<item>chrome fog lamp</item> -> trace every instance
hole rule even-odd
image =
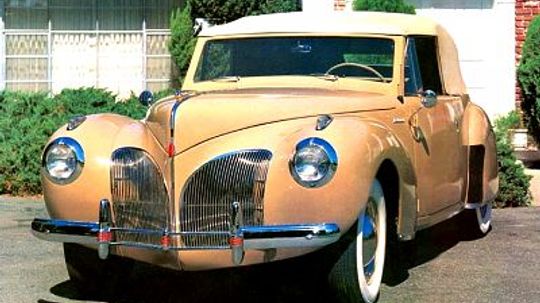
[[[71,138],[65,137],[56,139],[47,146],[43,155],[42,166],[45,176],[54,183],[61,184],[67,184],[73,182],[81,173],[84,162],[84,153],[82,148],[78,142]]]
[[[307,138],[298,143],[296,147],[296,151],[290,162],[290,170],[293,177],[301,186],[313,188],[322,186],[331,180],[336,170],[338,162],[336,153],[333,147],[325,140],[318,138]]]

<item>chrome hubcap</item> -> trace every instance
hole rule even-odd
[[[363,265],[364,275],[368,284],[370,283],[370,279],[375,271],[375,254],[377,250],[378,237],[377,232],[378,220],[376,203],[371,197],[367,204],[366,209],[363,215],[362,238]]]
[[[480,212],[482,220],[483,219],[485,219],[488,211],[488,206],[486,203],[484,206],[480,207]]]

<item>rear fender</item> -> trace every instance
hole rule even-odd
[[[472,103],[468,103],[464,113],[462,139],[463,144],[468,147],[468,175],[467,190],[465,200],[468,203],[483,203],[494,200],[498,191],[498,167],[496,155],[496,148],[495,135],[488,117],[480,107]]]

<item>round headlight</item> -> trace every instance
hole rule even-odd
[[[337,155],[333,147],[325,140],[318,138],[307,138],[298,143],[296,147],[296,151],[290,163],[290,168],[293,178],[301,185],[307,187],[319,187],[325,184],[331,180],[337,168]]]
[[[59,184],[67,184],[75,180],[79,175],[84,164],[84,153],[79,143],[73,139],[65,137],[61,138],[58,138],[49,144],[45,150],[43,157],[42,169],[44,170],[44,174],[53,182]]]

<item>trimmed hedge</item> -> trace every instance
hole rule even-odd
[[[6,91],[0,92],[0,194],[24,195],[41,193],[41,187],[39,174],[41,163],[41,154],[45,144],[52,133],[74,116],[110,112],[121,114],[137,119],[144,118],[147,109],[140,104],[136,96],[132,96],[126,100],[116,102],[116,96],[106,90],[93,88],[82,88],[80,89],[65,89],[59,94],[51,97],[44,93],[14,92]],[[166,91],[156,94],[156,99],[171,92]]]
[[[536,143],[540,143],[540,16],[536,16],[531,22],[528,28],[525,42],[523,48],[522,57],[517,71],[518,81],[520,85],[523,99],[521,103],[521,108],[524,115],[524,121],[529,131],[529,134],[535,139]]]
[[[499,193],[494,203],[494,207],[507,207],[530,206],[532,199],[531,194],[529,190],[531,177],[525,174],[523,163],[518,162],[513,152],[508,130],[515,127],[516,123],[519,124],[519,114],[514,111],[500,118],[495,121],[495,130],[497,150],[497,158],[499,165]]]

